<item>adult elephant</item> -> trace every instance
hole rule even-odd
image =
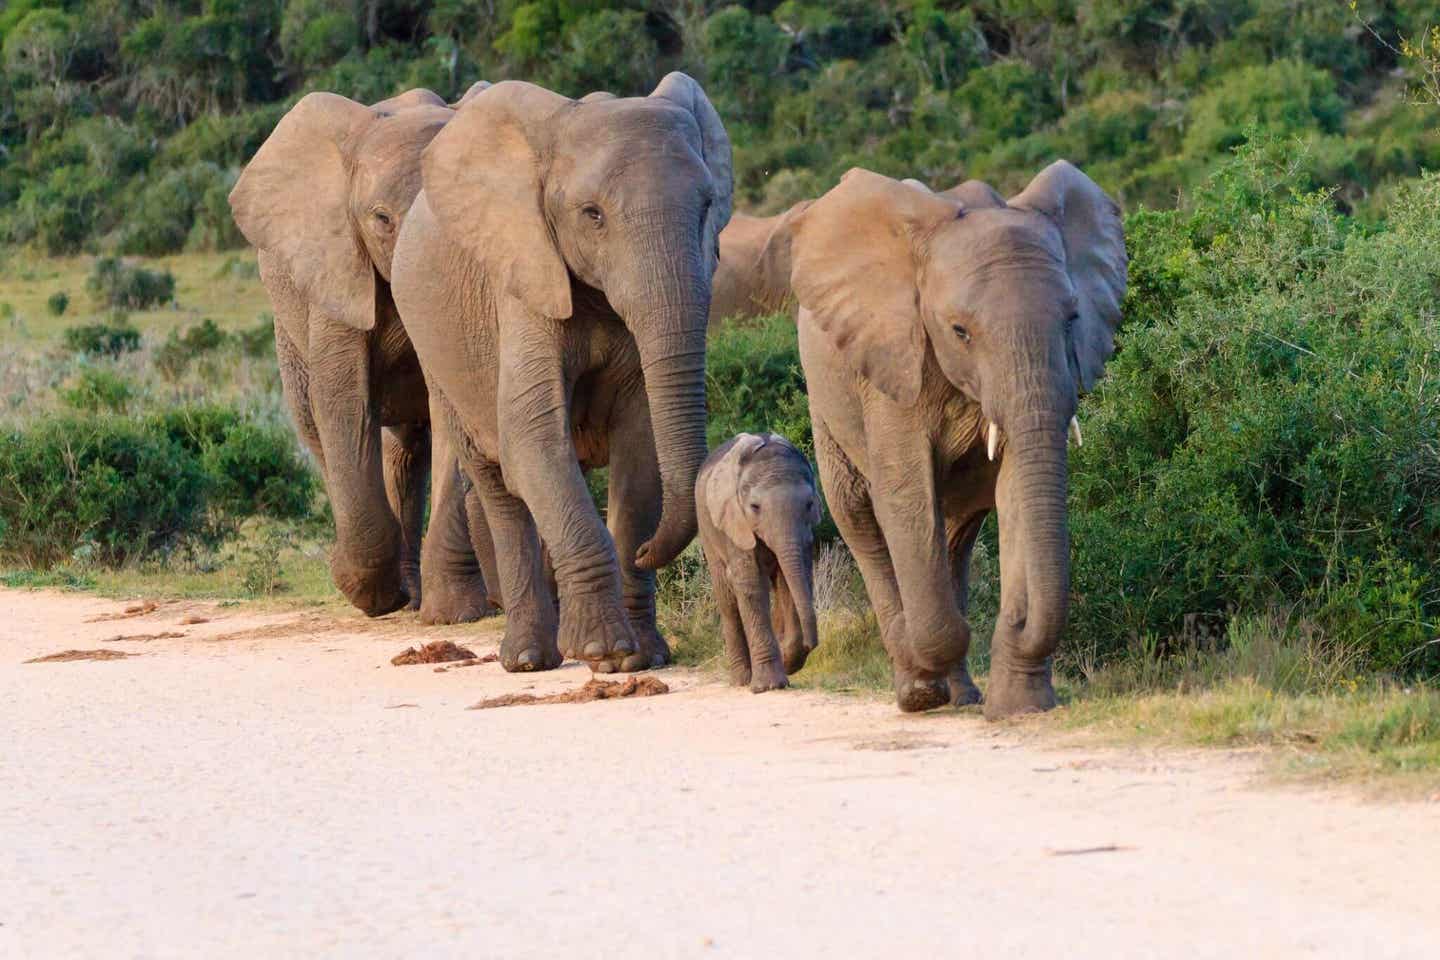
[[[771,243],[766,255],[791,259],[793,286],[800,303],[799,338],[823,486],[837,524],[859,565],[894,668],[898,705],[908,711],[980,699],[965,664],[971,632],[965,617],[969,558],[980,525],[991,509],[999,512],[1001,591],[984,712],[991,719],[1054,706],[1050,661],[1066,624],[1068,599],[1067,424],[1079,441],[1077,395],[1094,384],[1110,354],[1126,283],[1127,259],[1117,205],[1076,167],[1059,160],[1008,202],[986,184],[971,181],[941,195],[856,168]]]
[[[550,669],[566,655],[589,661],[597,670],[638,669],[667,662],[670,651],[654,625],[654,570],[676,557],[697,532],[693,482],[706,453],[705,334],[718,235],[729,218],[732,188],[730,144],[719,117],[695,80],[672,72],[649,97],[572,100],[525,82],[501,82],[473,98],[426,149],[422,164],[424,186],[402,231],[395,255],[394,295],[429,380],[434,420],[454,435],[501,550],[499,573],[508,616],[500,660],[508,671]],[[609,464],[608,532],[587,490],[582,470]],[[550,554],[559,594],[558,612],[541,562],[540,541]]]
[[[769,217],[757,217],[735,212],[720,236],[719,261],[713,283],[709,323],[712,330],[727,319],[764,316],[784,311],[794,314],[788,262],[760,256],[776,232],[782,230],[813,202],[806,200],[798,203],[782,214]]]
[[[494,570],[493,552],[477,496],[466,493],[454,454],[441,446],[434,450],[432,532],[420,557],[426,481],[432,465],[427,392],[419,364],[395,310],[389,287],[394,241],[420,185],[420,153],[455,114],[432,91],[416,89],[369,107],[330,93],[308,94],[291,109],[245,168],[229,198],[236,224],[258,251],[260,273],[274,306],[276,343],[283,389],[300,435],[320,464],[335,518],[337,542],[330,562],[334,581],[351,603],[374,617],[410,604],[430,623],[475,620],[491,609],[484,573]]]

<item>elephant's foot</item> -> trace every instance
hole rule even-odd
[[[553,632],[545,629],[525,628],[512,618],[507,624],[500,650],[500,661],[503,669],[509,672],[533,672],[557,669],[564,659],[555,643]]]
[[[333,582],[353,605],[369,616],[377,618],[406,606],[410,598],[404,588],[398,564],[391,563],[375,568],[356,567],[347,563],[332,560],[331,566]]]
[[[752,667],[752,674],[749,685],[752,693],[760,693],[787,688],[789,683],[783,664],[779,663],[770,663]]]
[[[902,712],[921,712],[937,708],[948,703],[950,699],[950,691],[945,677],[924,674],[896,666],[893,675],[897,705]]]
[[[400,568],[401,587],[409,598],[404,608],[411,610],[419,610],[423,608],[422,599],[422,579],[419,564],[411,561],[402,561]]]
[[[1050,664],[1048,660],[1038,667],[1020,668],[1004,664],[998,658],[992,667],[984,700],[984,717],[992,721],[1023,714],[1044,712],[1054,708],[1057,703],[1051,680]]]
[[[484,579],[479,575],[448,577],[436,576],[426,577],[419,617],[423,624],[454,624],[472,622],[491,615],[497,611],[488,596]]]
[[[666,640],[660,633],[654,619],[653,613],[637,614],[631,613],[630,618],[630,625],[639,643],[638,651],[626,658],[619,668],[620,672],[631,672],[668,666],[672,661],[672,652]]]
[[[975,705],[982,702],[982,696],[980,690],[974,682],[965,663],[962,662],[951,669],[947,681],[949,692],[949,704],[956,707]]]
[[[741,687],[751,685],[753,673],[748,659],[742,664],[731,663],[728,670],[730,685]]]
[[[575,659],[587,661],[596,672],[613,672],[637,661],[633,657],[640,652],[641,646],[624,612],[616,606],[593,597],[568,601],[562,594],[559,618],[559,649]]]

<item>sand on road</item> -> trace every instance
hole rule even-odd
[[[266,612],[175,602],[125,618],[123,602],[56,592],[0,591],[0,957],[541,957],[1296,956],[1435,957],[1440,949],[1440,812],[1434,804],[1367,804],[1339,792],[1257,786],[1254,759],[1210,753],[1061,749],[954,712],[906,718],[885,702],[793,691],[755,696],[683,669],[661,671],[668,696],[468,711],[482,697],[574,689],[590,676],[577,664],[543,676],[508,676],[494,663],[448,670],[388,663],[403,648],[442,636],[489,653],[499,641],[494,623],[435,631],[404,615],[378,621],[306,611]],[[139,654],[121,659],[23,663],[53,653],[100,648]]]

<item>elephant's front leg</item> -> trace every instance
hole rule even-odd
[[[400,565],[402,586],[409,598],[408,608],[417,610],[421,605],[421,541],[424,524],[426,479],[430,471],[431,451],[429,427],[422,423],[411,423],[384,428],[382,432],[383,458],[387,500],[400,525],[401,541]]]
[[[474,621],[489,614],[493,609],[489,594],[492,588],[498,593],[498,580],[490,580],[479,564],[472,540],[469,516],[472,499],[483,528],[484,517],[478,496],[463,474],[451,428],[436,412],[437,401],[432,393],[431,445],[433,466],[431,484],[431,510],[420,566],[423,586],[420,620],[430,624],[450,624]],[[485,535],[488,548],[489,533],[487,528]]]
[[[933,687],[938,703],[916,693],[898,698],[903,709],[925,709],[951,700],[947,678],[958,665],[964,665],[970,638],[969,626],[957,603],[944,522],[937,496],[934,456],[927,437],[912,426],[884,422],[883,416],[877,424],[867,424],[872,494],[876,517],[883,533],[897,578],[903,611],[905,656],[897,662],[897,693],[908,684],[915,688]],[[900,676],[913,670],[914,676]]]
[[[750,686],[752,692],[759,693],[788,687],[788,680],[779,645],[772,629],[770,579],[753,552],[732,560],[727,566],[730,585],[738,609],[749,651],[751,681]]]
[[[670,647],[657,629],[655,603],[656,573],[638,568],[634,561],[639,548],[653,536],[659,523],[662,499],[661,481],[647,406],[644,401],[643,390],[636,389],[615,410],[608,440],[610,453],[608,500],[608,520],[620,568],[623,600],[631,625],[640,644],[638,651],[619,665],[621,670],[639,670],[667,665],[671,659]]]
[[[559,648],[596,666],[606,662],[620,667],[640,648],[623,603],[620,574],[614,544],[590,496],[574,450],[570,414],[572,384],[562,362],[563,321],[535,321],[502,337],[500,355],[499,406],[500,458],[505,485],[527,504],[551,557],[560,599]]]
[[[500,652],[501,665],[509,672],[547,670],[559,667],[563,659],[557,644],[558,621],[554,595],[545,565],[540,540],[530,512],[524,503],[506,488],[498,467],[475,456],[465,456],[464,463],[484,507],[489,529],[505,547],[496,556],[498,572],[497,579],[506,602],[506,624]]]
[[[326,487],[335,519],[336,543],[330,563],[335,584],[353,604],[370,616],[379,616],[403,607],[408,599],[401,580],[401,529],[388,500],[382,458],[382,435],[372,383],[370,352],[367,334],[335,324],[312,324],[309,378],[310,409],[324,458]]]

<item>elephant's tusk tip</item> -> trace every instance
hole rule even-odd
[[[991,422],[988,427],[987,436],[987,455],[989,460],[994,462],[998,446],[999,438],[999,430],[997,424]]]
[[[1069,425],[1071,434],[1077,447],[1083,447],[1083,442],[1078,417],[1072,416]]]

